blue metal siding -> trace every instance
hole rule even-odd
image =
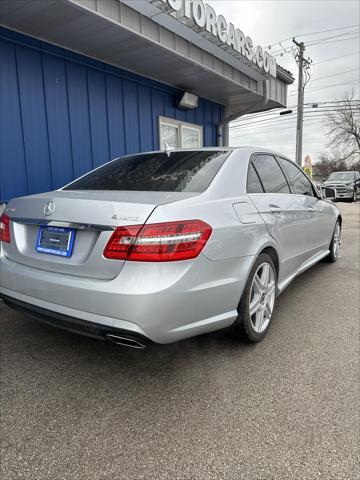
[[[67,99],[66,65],[64,61],[55,57],[49,56],[44,56],[43,61],[45,96],[45,100],[47,117],[48,135],[52,175],[55,182],[54,187],[56,188],[65,184],[68,180],[74,176],[73,161],[71,146],[70,124],[68,102],[64,102],[64,98]]]
[[[151,150],[159,149],[159,132],[158,119],[160,115],[202,125],[204,129],[204,146],[216,145],[216,127],[223,114],[223,107],[200,97],[198,109],[186,111],[175,107],[175,97],[179,93],[176,89],[109,65],[0,27],[0,201],[6,201],[15,196],[25,195],[58,188],[77,177],[117,156]]]
[[[25,156],[23,137],[23,130],[17,71],[17,64],[14,45],[4,43],[0,42],[0,199],[5,199],[12,196],[20,195],[29,191],[27,168]],[[1,67],[6,64],[6,68]]]
[[[86,69],[79,65],[67,62],[63,62],[66,63],[67,77],[67,99],[69,115],[69,127],[71,142],[73,168],[75,177],[80,176],[93,168],[92,152],[92,148],[90,130],[90,119],[88,102],[87,75]]]

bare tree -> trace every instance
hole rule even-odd
[[[335,148],[328,152],[321,152],[319,155],[319,159],[320,163],[324,164],[328,164],[331,171],[359,170],[360,170],[360,155],[353,151],[349,152],[346,148]]]
[[[330,158],[334,158],[334,154],[341,156],[336,159],[339,161],[350,161],[350,164],[360,160],[360,102],[354,99],[355,91],[346,91],[344,96],[341,101],[333,112],[329,113],[326,122],[329,129],[328,134],[330,141],[328,145],[330,149]]]
[[[348,171],[360,170],[360,155],[354,155],[348,158],[344,152],[337,149],[335,149],[330,152],[323,152],[319,154],[319,161],[313,165],[313,174],[314,178],[319,179],[324,179],[328,177],[330,173],[337,171]]]

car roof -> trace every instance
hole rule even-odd
[[[284,154],[278,151],[273,150],[265,147],[259,146],[253,146],[245,145],[243,146],[221,147],[204,147],[196,149],[195,148],[189,149],[175,149],[170,151],[235,151],[240,151],[249,155],[256,153],[263,153],[270,154],[282,157],[294,163],[294,161]]]
[[[279,156],[288,160],[291,162],[296,163],[286,155],[280,152],[275,151],[265,147],[257,146],[234,146],[230,147],[226,146],[223,147],[215,146],[213,147],[187,148],[172,148],[168,150],[169,154],[176,152],[186,152],[215,151],[240,152],[248,156],[255,153],[261,153]],[[155,150],[153,151],[141,152],[125,155],[123,157],[127,157],[145,154],[164,153],[167,151],[165,150]]]

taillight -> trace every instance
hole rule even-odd
[[[104,250],[104,257],[110,259],[157,262],[185,260],[194,258],[198,256],[204,247],[211,234],[212,230],[211,226],[200,220],[190,220],[186,221],[181,221],[123,227],[116,228]]]
[[[1,242],[10,243],[10,218],[4,212],[0,217],[0,240]]]

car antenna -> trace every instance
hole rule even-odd
[[[170,146],[168,143],[165,143],[165,151],[168,157],[170,157],[172,151],[175,150],[175,147]]]

